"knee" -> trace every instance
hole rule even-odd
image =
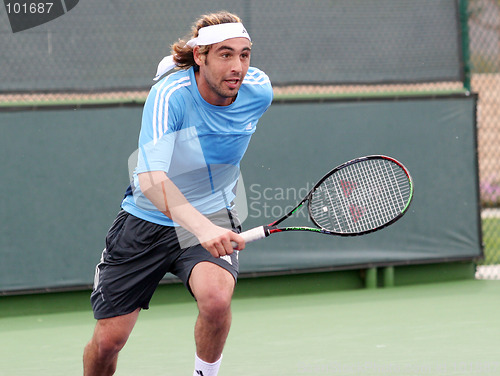
[[[212,321],[225,320],[230,313],[231,301],[232,295],[223,292],[215,290],[207,293],[198,299],[198,306],[201,316],[208,318]]]
[[[201,262],[195,266],[192,272],[189,283],[192,291],[197,301],[201,319],[206,319],[217,325],[226,321],[230,314],[230,310],[232,295],[234,290],[235,282],[234,278],[230,273],[219,266],[208,262]]]
[[[123,335],[119,333],[96,333],[92,339],[89,345],[94,347],[96,354],[99,359],[107,359],[115,357],[120,351],[124,346],[128,339],[128,335]]]

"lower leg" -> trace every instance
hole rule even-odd
[[[104,376],[113,375],[116,370],[117,361],[118,357],[118,353],[105,357],[99,356],[99,349],[97,343],[92,339],[86,346],[84,350],[83,362],[84,366],[84,376],[97,376],[101,375]]]
[[[199,312],[195,327],[195,334],[196,350],[198,358],[207,363],[213,363],[219,361],[230,329],[231,321],[231,301],[235,283],[233,276],[226,270],[215,264],[207,262],[203,262],[196,265],[191,274],[189,283],[192,291],[197,300]]]
[[[85,348],[83,359],[84,376],[104,376],[113,375],[116,370],[117,361],[119,352],[124,346],[137,320],[140,309],[129,314],[112,318],[99,320],[96,325],[93,336]]]
[[[210,317],[206,317],[200,312],[195,325],[195,335],[196,351],[199,358],[209,363],[212,363],[220,359],[230,328],[231,322],[231,312],[229,308],[226,312],[222,313],[216,320]]]

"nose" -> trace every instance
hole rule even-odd
[[[238,74],[242,72],[243,68],[243,64],[240,58],[239,57],[235,57],[233,60],[231,68],[231,72],[238,73]]]

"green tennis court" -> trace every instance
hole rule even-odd
[[[500,284],[494,281],[464,280],[376,289],[353,288],[341,283],[333,272],[292,276],[241,280],[233,305],[233,324],[226,348],[220,375],[469,375],[498,375],[500,371],[498,352],[500,344],[500,328],[498,321]],[[0,376],[31,375],[78,375],[82,373],[81,358],[83,347],[90,337],[94,322],[87,300],[87,292],[1,298],[3,315],[0,321]],[[150,310],[142,313],[138,323],[120,357],[117,375],[191,375],[194,350],[193,326],[196,315],[195,305],[180,285],[165,285],[158,290]]]

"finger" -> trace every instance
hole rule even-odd
[[[222,239],[222,241],[221,243],[224,249],[225,254],[228,255],[232,254],[234,251],[234,247],[233,249],[232,242],[229,240],[231,239]]]
[[[212,256],[218,258],[219,256],[219,251],[217,250],[216,243],[215,243],[211,241],[209,242],[203,242],[202,245]]]
[[[215,242],[214,245],[214,247],[216,251],[216,255],[213,256],[215,257],[219,257],[224,256],[226,255],[226,251],[224,245],[220,242]]]
[[[234,249],[238,250],[242,250],[245,248],[246,244],[244,238],[239,235],[235,233],[232,233],[231,240],[231,244],[233,251]]]

